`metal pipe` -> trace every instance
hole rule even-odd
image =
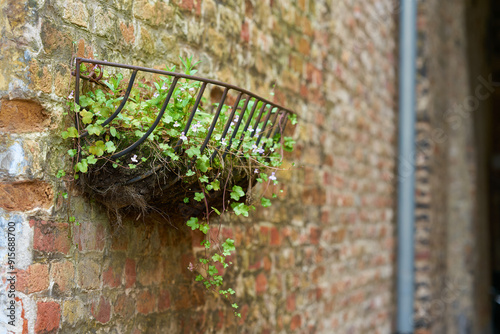
[[[414,310],[414,239],[415,183],[415,160],[414,156],[415,150],[416,94],[416,38],[417,0],[401,0],[399,48],[400,52],[399,85],[399,128],[398,141],[399,145],[398,174],[398,189],[397,230],[398,234],[397,287],[397,334],[409,334],[414,332],[413,314]]]

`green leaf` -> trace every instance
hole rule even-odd
[[[67,152],[70,157],[74,157],[77,153],[77,150],[75,149],[71,149],[67,151]]]
[[[78,138],[79,135],[77,129],[75,127],[71,127],[69,128],[61,134],[63,139],[67,139],[69,137],[74,138]]]
[[[242,203],[232,203],[231,206],[232,207],[235,214],[238,215],[243,215],[244,217],[248,217],[249,213],[249,210],[252,208]]]
[[[100,140],[95,142],[94,146],[92,146],[89,148],[89,152],[96,155],[97,156],[101,156],[103,155],[105,150],[106,150],[106,146],[102,140]]]
[[[245,194],[243,191],[242,187],[236,185],[232,187],[231,198],[235,200],[236,201],[240,199],[241,197],[245,195]]]
[[[82,110],[80,113],[80,114],[82,117],[82,121],[84,124],[88,124],[92,123],[93,118],[94,114],[86,110]]]
[[[110,127],[110,134],[114,137],[116,137],[117,133],[116,129],[114,127]]]
[[[116,151],[116,147],[114,143],[111,141],[109,141],[105,143],[106,150],[108,153],[112,153]]]
[[[223,250],[223,254],[224,256],[228,256],[232,253],[231,252],[235,251],[234,239],[227,238],[225,242],[222,245]]]
[[[188,149],[184,152],[191,158],[196,155],[196,156],[200,155],[200,149],[197,147],[192,147]]]
[[[94,155],[91,155],[87,157],[87,160],[88,164],[94,164],[98,161],[97,160]]]
[[[218,273],[218,271],[216,267],[212,265],[210,265],[208,270],[208,274],[211,276],[213,276]]]
[[[73,223],[74,221],[75,223],[76,218],[74,216],[70,216],[72,217],[69,217],[69,222]]]
[[[205,175],[204,175],[199,178],[200,182],[207,183],[209,182],[209,180],[207,176]]]
[[[210,161],[208,157],[206,156],[202,156],[198,158],[196,162],[197,169],[204,173],[207,172],[210,166]]]
[[[205,234],[207,234],[209,230],[209,226],[206,222],[205,224],[200,224],[199,228],[201,232],[202,231]]]
[[[190,226],[192,230],[199,228],[198,218],[194,217],[191,217],[186,223],[186,224],[189,228]]]
[[[63,170],[59,170],[56,175],[57,178],[61,178],[66,175],[65,171]]]
[[[131,169],[135,169],[137,166],[133,164],[128,164],[129,168]]]
[[[205,197],[203,193],[196,192],[194,198],[196,201],[200,201],[204,199]]]
[[[236,309],[238,308],[238,305],[235,303],[234,302],[231,306]]]
[[[212,189],[216,191],[220,190],[220,184],[219,180],[215,180],[210,183],[210,185],[214,188]]]
[[[195,279],[195,281],[203,281],[204,279],[202,275],[197,275]]]
[[[219,210],[213,207],[211,207],[214,211],[215,212],[220,216],[221,214]]]
[[[195,172],[190,169],[190,170],[187,171],[186,176],[188,176],[188,177],[196,174],[195,173]]]
[[[261,205],[266,208],[267,207],[271,206],[271,201],[269,199],[262,197],[261,200]]]
[[[183,200],[184,203],[189,203],[189,198],[187,197],[186,196]]]
[[[100,135],[101,132],[103,128],[99,125],[91,124],[87,126],[87,130],[90,135]]]
[[[292,126],[293,125],[297,124],[297,115],[295,114],[289,114],[288,117],[291,122]]]
[[[79,172],[86,173],[88,170],[88,165],[86,159],[82,159],[81,161],[76,164],[74,168],[75,170],[75,172]]]

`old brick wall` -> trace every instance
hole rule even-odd
[[[15,332],[42,333],[185,333],[194,332],[260,333],[279,332],[390,333],[394,308],[394,188],[396,117],[395,94],[395,5],[390,1],[239,0],[235,1],[194,0],[106,0],[36,0],[30,1],[0,0],[0,26],[2,30],[0,68],[1,188],[10,194],[0,201],[2,228],[10,221],[16,222],[18,246],[18,315]],[[124,222],[123,227],[115,228],[108,220],[104,210],[55,177],[58,169],[71,167],[64,154],[68,147],[58,136],[66,122],[65,101],[72,88],[71,59],[72,54],[156,68],[177,63],[179,55],[192,55],[202,61],[199,74],[229,82],[267,96],[276,82],[275,99],[298,112],[301,123],[292,134],[299,144],[289,159],[298,165],[289,172],[280,173],[284,192],[273,207],[254,213],[251,222],[224,221],[223,234],[235,237],[237,249],[235,270],[227,272],[226,278],[235,288],[243,319],[235,319],[228,306],[195,282],[187,267],[199,250],[199,236],[191,234],[185,227],[173,228],[157,217]],[[70,202],[63,200],[61,193],[70,192]],[[68,215],[74,215],[79,225],[68,221]],[[0,244],[0,255],[5,256],[5,245]]]

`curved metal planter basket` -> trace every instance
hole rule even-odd
[[[104,66],[132,71],[123,98],[113,114],[103,122],[101,126],[109,126],[112,122],[122,111],[129,99],[130,93],[140,74],[160,75],[172,78],[166,98],[154,121],[143,136],[132,144],[118,152],[105,158],[115,160],[131,154],[150,136],[163,118],[168,105],[171,101],[176,86],[182,80],[196,81],[201,85],[197,93],[196,98],[183,129],[184,134],[188,135],[193,128],[192,124],[203,97],[209,92],[219,92],[218,105],[212,109],[213,117],[205,138],[200,148],[202,154],[206,149],[217,124],[221,119],[220,115],[224,105],[232,107],[224,125],[221,140],[226,145],[219,145],[210,156],[211,164],[217,156],[224,158],[229,154],[241,150],[243,141],[248,129],[262,128],[261,133],[251,132],[251,137],[256,136],[256,146],[260,144],[263,139],[276,138],[278,133],[282,135],[286,126],[288,118],[292,111],[246,90],[233,85],[218,81],[195,76],[155,69],[84,58],[76,58],[74,103],[80,105],[80,91],[82,79],[98,84],[102,80]],[[115,204],[120,201],[118,197],[129,192],[144,192],[144,188],[152,187],[152,184],[158,185],[157,181],[146,180],[168,166],[162,165],[157,165],[146,171],[142,171],[137,175],[129,175],[128,179],[124,179],[110,192],[99,188],[99,184],[105,177],[94,179],[85,176],[82,181],[93,196],[113,210],[135,205],[126,200],[121,204]],[[182,183],[178,172],[176,176],[165,177],[159,186],[151,190],[151,194],[142,194],[147,205],[168,207],[165,202],[171,202],[182,197],[187,188],[179,189],[172,189]],[[175,216],[174,211],[179,211],[182,219],[193,214],[193,208],[200,203],[188,203],[179,206],[190,207],[187,214],[181,207],[167,209]],[[99,74],[81,75],[80,70],[82,64],[91,64],[100,69]],[[79,115],[75,115],[76,128],[79,132],[79,141],[90,135],[85,130],[81,130]],[[233,175],[235,184],[241,184],[247,188],[251,183],[246,176],[239,180],[237,175]],[[182,146],[183,140],[179,139],[173,147],[176,153],[182,154]],[[222,198],[214,198],[212,204],[217,207],[217,202]],[[237,137],[238,130],[243,127],[240,137]],[[249,102],[253,100],[253,107],[249,108]],[[234,118],[238,109],[240,117]],[[261,148],[265,150],[265,143]],[[139,187],[133,191],[132,187]]]

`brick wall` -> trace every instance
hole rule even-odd
[[[29,1],[1,0],[2,56],[0,60],[0,126],[2,137],[1,187],[12,194],[1,202],[3,227],[9,221],[16,221],[21,261],[18,266],[18,318],[16,332],[43,333],[158,333],[219,332],[258,333],[281,332],[390,333],[393,313],[394,227],[395,114],[395,28],[393,17],[397,9],[391,1],[242,1],[185,0]],[[196,283],[187,267],[199,250],[199,236],[191,234],[185,227],[173,228],[157,216],[126,222],[118,229],[109,222],[103,209],[54,177],[58,169],[71,167],[63,157],[67,148],[58,135],[66,122],[64,102],[72,87],[71,54],[158,68],[178,62],[178,55],[193,55],[202,61],[199,74],[235,84],[267,97],[276,82],[275,99],[298,112],[301,125],[292,133],[298,143],[296,151],[288,158],[298,166],[278,176],[284,181],[284,193],[271,208],[254,213],[251,222],[224,221],[222,233],[236,239],[235,270],[227,272],[226,278],[235,288],[243,319],[235,319],[228,306]],[[70,192],[71,202],[61,199],[61,192]],[[68,212],[80,225],[68,221]]]

